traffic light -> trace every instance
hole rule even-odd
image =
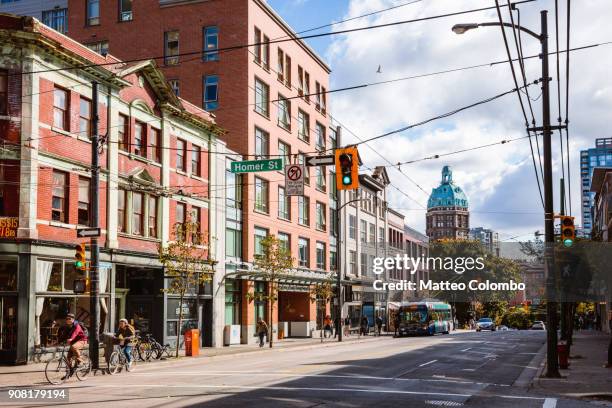
[[[560,225],[561,235],[561,241],[565,247],[571,247],[576,239],[575,232],[574,217],[568,216],[560,216],[561,226]]]
[[[359,162],[358,151],[356,147],[348,147],[346,148],[340,148],[335,150],[336,166],[336,172],[337,190],[353,190],[359,188],[358,172]]]
[[[86,248],[85,244],[82,243],[75,246],[75,256],[74,263],[75,269],[82,271],[86,271],[86,265],[87,261],[86,256]]]

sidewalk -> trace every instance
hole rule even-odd
[[[534,378],[534,389],[548,393],[554,393],[568,397],[596,400],[612,401],[612,368],[603,368],[607,360],[607,354],[610,338],[609,334],[593,331],[580,331],[574,335],[574,343],[571,350],[571,356],[569,369],[561,370],[562,379],[552,379],[541,377],[545,367],[541,368],[539,375]]]
[[[201,348],[196,358],[219,358],[237,356],[254,353],[279,352],[290,350],[299,350],[323,347],[333,347],[339,345],[387,339],[392,339],[394,335],[390,334],[377,337],[372,335],[359,337],[355,335],[345,337],[341,343],[334,339],[325,339],[322,343],[320,338],[289,338],[274,342],[272,349],[267,342],[262,349],[256,344],[248,345],[244,344],[215,348]],[[0,366],[0,390],[4,387],[48,385],[44,375],[45,363],[36,363],[17,366]],[[193,358],[184,356],[184,350],[180,350],[180,360],[172,359],[147,362],[138,361],[136,367],[150,367],[180,361],[186,361]],[[102,358],[101,365],[104,364]]]

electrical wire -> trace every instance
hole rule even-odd
[[[558,113],[557,121],[559,126],[562,124],[561,111],[561,96],[560,73],[559,43],[559,31],[558,0],[555,0],[555,22],[556,66],[557,93]],[[564,153],[563,142],[563,133],[560,127],[558,130],[559,135],[560,147],[561,165],[563,189],[565,190],[565,182],[566,184],[565,171]],[[567,197],[565,191],[563,193],[563,207],[567,209]]]
[[[570,53],[566,52],[566,88],[565,119],[566,145],[568,180],[568,191],[569,213],[572,216],[572,205],[571,182],[571,174],[569,146],[569,86],[570,64]],[[566,49],[570,49],[570,41],[571,5],[571,1],[567,0],[567,24]]]

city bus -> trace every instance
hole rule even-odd
[[[406,335],[434,335],[438,333],[448,334],[453,327],[453,319],[450,305],[443,302],[402,302],[398,310],[399,320],[398,334],[400,337]]]

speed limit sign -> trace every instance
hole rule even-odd
[[[304,194],[304,173],[305,169],[304,165],[298,164],[285,165],[285,187],[287,196],[299,196]]]

